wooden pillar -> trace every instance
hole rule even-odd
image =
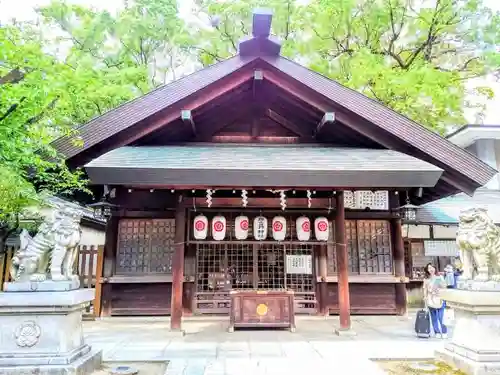
[[[102,298],[102,282],[104,259],[104,246],[100,245],[99,244],[97,254],[97,259],[95,281],[95,286],[94,309],[94,316],[99,318],[101,314]],[[93,268],[89,266],[90,274],[92,276]],[[91,282],[88,283],[91,285]]]
[[[327,245],[320,245],[318,255],[318,273],[320,277],[319,290],[319,313],[322,315],[328,315],[327,287],[326,276],[327,278]]]
[[[339,310],[340,329],[337,333],[349,331],[351,327],[350,312],[350,301],[348,275],[348,256],[345,232],[345,220],[344,197],[343,191],[341,191],[336,193],[336,206],[335,229],[336,255],[337,264],[338,286]]]
[[[402,232],[402,219],[393,219],[391,222],[391,226],[393,241],[393,249],[394,271],[396,277],[400,278],[401,282],[395,285],[396,301],[396,307],[398,315],[405,315],[407,312],[407,295],[405,279],[404,247],[404,242]]]
[[[114,274],[115,269],[116,249],[118,237],[118,230],[119,218],[115,216],[111,216],[106,223],[105,233],[104,256],[102,276],[103,276],[102,283],[103,283],[101,293],[102,293],[101,302],[101,307],[100,316],[106,317],[111,315],[112,301],[112,285],[108,283],[106,279],[110,277]]]
[[[171,330],[181,331],[182,311],[183,282],[184,278],[184,265],[185,243],[186,215],[186,210],[182,203],[182,196],[179,196],[175,217],[175,246],[172,264],[172,283],[171,306]]]

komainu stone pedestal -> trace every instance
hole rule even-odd
[[[0,375],[19,375],[24,374],[51,375],[82,375],[90,373],[100,366],[102,356],[100,351],[92,350],[84,341],[82,326],[82,312],[94,297],[94,291],[90,289],[76,289],[68,291],[25,291],[13,291],[0,293]],[[36,290],[45,289],[41,286],[31,286]],[[7,290],[20,288],[9,288],[7,284]]]
[[[442,291],[441,296],[455,312],[455,325],[452,338],[443,350],[436,352],[437,359],[441,360],[454,367],[459,369],[469,375],[500,375],[500,291],[487,291],[448,289]]]

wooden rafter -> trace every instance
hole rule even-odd
[[[289,130],[303,138],[310,137],[310,134],[307,134],[306,132],[293,122],[287,119],[278,113],[271,109],[267,109],[266,112],[267,117]]]
[[[192,114],[193,113],[189,110],[182,110],[181,113],[181,119],[185,124],[189,124],[190,125],[194,135],[195,133],[196,135],[196,128],[195,123]]]
[[[223,95],[207,103],[193,112],[196,118],[199,123],[201,117],[207,115],[212,116],[213,111],[218,111],[222,107],[228,106],[233,107],[233,102],[237,101],[244,97],[249,97],[250,99],[253,85],[253,81],[252,79],[237,87]]]
[[[263,72],[260,70],[256,70],[254,71],[253,88],[252,86],[253,96],[254,100],[259,100],[259,95],[258,97],[259,92],[262,88],[263,76]]]
[[[316,95],[311,95],[305,90],[297,90],[297,85],[286,81],[280,78],[277,74],[272,71],[268,70],[264,70],[264,76],[266,80],[267,80],[275,86],[286,92],[289,96],[293,97],[297,100],[307,103],[314,108],[324,113],[328,112],[332,112],[334,110],[333,106],[329,103],[327,99],[323,100],[319,100]]]
[[[378,143],[386,148],[403,152],[408,152],[415,155],[415,152],[410,150],[404,150],[399,142],[383,135],[369,124],[366,120],[353,121],[352,117],[340,111],[335,111],[336,119],[343,124],[362,135]],[[281,89],[287,92],[290,96],[295,97],[300,100],[314,106],[316,108],[325,112],[332,112],[332,105],[328,104],[327,100],[321,100],[315,95],[310,94],[305,90],[300,90],[293,84],[282,79],[272,71],[264,70],[265,78]],[[466,192],[472,192],[456,180],[448,177],[446,173],[442,176],[444,181],[457,189]],[[436,165],[441,165],[441,161],[435,160]]]
[[[333,112],[328,112],[326,113],[325,113],[320,121],[317,126],[315,132],[315,136],[317,136],[325,126],[325,125],[333,123],[335,120],[335,113]]]
[[[234,74],[231,80],[220,86],[210,91],[207,91],[204,95],[196,96],[191,100],[186,103],[183,107],[192,111],[209,103],[215,99],[227,94],[252,79],[252,71],[243,71],[239,74]],[[158,117],[155,121],[151,121],[148,126],[138,131],[130,133],[125,136],[110,147],[108,149],[112,149],[130,144],[175,120],[179,118],[179,112],[175,111],[168,111],[164,116]],[[109,151],[105,148],[102,148],[100,153]]]
[[[213,126],[203,126],[204,130],[200,130],[197,137],[197,141],[202,141],[208,139],[224,129],[225,128],[230,126],[240,119],[245,117],[252,113],[252,108],[247,108],[242,110],[241,108],[237,108],[232,111],[226,113],[224,117],[224,121],[222,123],[218,121],[216,126],[212,127]]]
[[[268,93],[267,95],[270,101],[278,103],[285,103],[288,105],[298,109],[309,117],[313,123],[317,123],[321,117],[321,111],[318,112],[318,109],[311,105],[307,102],[302,101],[296,97],[290,94],[285,90],[278,86],[267,82],[265,86]]]
[[[258,120],[257,113],[261,112],[261,107],[263,92],[262,94],[263,88],[263,72],[260,70],[254,70],[254,78],[253,82],[252,93],[254,113],[254,118],[251,125],[251,136],[254,140],[259,136],[260,132],[260,123]]]

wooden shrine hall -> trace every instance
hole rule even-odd
[[[107,219],[102,299],[104,315],[171,315],[172,329],[180,329],[183,314],[226,314],[232,325],[293,326],[294,314],[340,314],[341,330],[350,329],[350,314],[403,314],[406,308],[405,265],[400,211],[403,205],[417,205],[460,192],[471,194],[495,175],[496,171],[466,151],[385,106],[280,55],[280,43],[270,35],[272,14],[260,11],[253,14],[253,34],[239,43],[239,54],[166,85],[110,111],[77,128],[84,145],[78,148],[69,136],[53,142],[72,167],[84,167],[94,188],[104,192],[101,204],[107,208]]]

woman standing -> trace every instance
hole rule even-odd
[[[425,276],[424,283],[424,302],[429,311],[433,328],[437,337],[443,338],[447,338],[447,328],[444,324],[443,321],[445,306],[444,302],[439,295],[440,289],[446,288],[446,283],[442,276],[436,275],[436,268],[430,263],[424,267]]]

